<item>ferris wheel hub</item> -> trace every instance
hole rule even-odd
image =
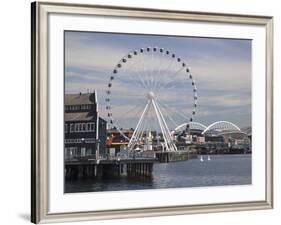
[[[147,98],[150,100],[155,99],[155,95],[154,92],[151,91],[147,93]]]

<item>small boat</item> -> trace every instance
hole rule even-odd
[[[209,154],[207,160],[210,161],[211,159]]]
[[[204,160],[202,154],[200,157],[200,161],[203,162]]]
[[[140,152],[141,150],[138,145],[134,150],[137,152]]]

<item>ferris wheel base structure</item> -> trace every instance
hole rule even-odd
[[[144,131],[144,127],[145,129],[144,123],[145,119],[148,115],[149,110],[152,108],[154,111],[164,140],[163,146],[162,146],[164,151],[169,152],[176,152],[177,148],[175,144],[172,136],[160,108],[159,104],[157,103],[155,94],[151,91],[147,93],[147,102],[135,129],[127,147],[129,151],[134,151],[139,144],[141,138],[142,138]]]

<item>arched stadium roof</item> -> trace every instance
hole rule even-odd
[[[220,132],[225,131],[223,132],[228,131],[241,131],[239,127],[233,123],[228,121],[218,121],[213,123],[207,127],[206,128],[206,129],[201,133],[204,134],[208,132],[218,132],[218,131]]]
[[[189,123],[190,129],[196,130],[200,130],[204,131],[207,127],[204,125],[198,122],[186,122],[188,123],[184,123],[175,128],[171,133],[173,133],[179,130],[184,127],[186,127]]]

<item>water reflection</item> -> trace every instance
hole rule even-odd
[[[88,179],[86,180],[66,181],[65,186],[65,192],[69,193],[78,192],[116,191],[125,190],[136,190],[147,189],[168,188],[191,187],[213,186],[230,185],[238,185],[251,184],[251,155],[216,155],[211,156],[211,160],[207,160],[207,156],[203,156],[203,162],[198,159],[169,163],[154,164],[152,177],[133,177],[107,178],[96,180]]]

